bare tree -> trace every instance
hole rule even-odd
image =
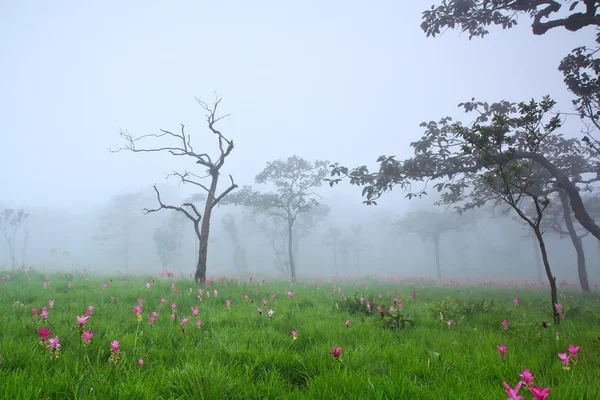
[[[215,127],[218,122],[230,114],[218,117],[215,115],[222,98],[216,97],[214,104],[210,106],[200,99],[196,99],[206,112],[206,116],[209,130],[217,136],[219,150],[217,158],[213,159],[208,153],[200,153],[195,151],[191,143],[191,136],[185,133],[185,125],[181,124],[181,133],[176,133],[163,129],[157,134],[148,134],[137,137],[132,136],[127,130],[121,130],[120,135],[125,140],[125,146],[110,151],[115,152],[123,151],[140,152],[167,152],[174,156],[186,156],[194,159],[195,163],[205,167],[208,174],[200,176],[189,171],[168,173],[167,178],[174,176],[179,179],[180,183],[193,185],[205,190],[207,197],[204,206],[204,211],[202,215],[193,203],[188,201],[178,206],[170,205],[163,202],[158,188],[154,185],[159,207],[154,209],[143,209],[144,214],[156,212],[162,209],[174,210],[182,213],[193,223],[195,232],[199,242],[199,250],[195,278],[198,283],[206,280],[207,259],[211,217],[214,207],[228,194],[237,187],[230,174],[231,185],[218,196],[217,191],[221,169],[234,147],[233,140],[228,139]],[[138,143],[148,139],[159,140],[170,139],[173,143],[155,147],[138,147]],[[205,185],[201,181],[207,177],[210,181],[210,185]]]
[[[16,267],[17,258],[16,249],[16,240],[18,231],[29,215],[22,209],[16,211],[13,209],[4,209],[2,213],[0,213],[0,227],[3,231],[5,239],[7,243],[12,266],[12,269]]]

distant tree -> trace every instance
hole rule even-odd
[[[341,262],[345,265],[347,265],[351,256],[354,256],[354,264],[358,275],[361,276],[361,271],[360,254],[371,246],[365,242],[366,240],[362,234],[362,226],[357,224],[352,224],[346,231],[339,241],[339,251],[342,259]]]
[[[184,221],[179,218],[178,219],[179,213],[173,212],[162,226],[157,227],[154,232],[153,238],[156,248],[163,270],[167,269],[167,267],[177,264],[181,254],[181,248],[183,245],[183,234],[182,225]]]
[[[92,236],[92,239],[104,243],[117,243],[116,247],[110,251],[121,258],[125,271],[129,271],[130,261],[130,252],[134,239],[133,228],[137,224],[142,206],[143,192],[134,193],[122,194],[113,196],[110,202],[104,209],[99,218],[100,226],[100,232]]]
[[[16,268],[17,258],[16,249],[16,245],[18,232],[29,215],[22,209],[17,210],[6,208],[0,213],[0,229],[2,229],[8,247],[12,268]]]
[[[418,235],[424,242],[431,241],[434,245],[434,251],[436,263],[437,280],[442,280],[442,272],[440,258],[440,238],[446,233],[453,230],[459,230],[461,225],[458,216],[450,212],[441,213],[441,212],[425,210],[418,210],[407,213],[398,221],[396,226],[398,233],[410,233]]]
[[[136,137],[123,130],[119,133],[126,143],[124,147],[119,148],[113,152],[125,151],[138,152],[166,152],[176,156],[186,156],[192,158],[196,163],[206,168],[207,176],[200,176],[187,171],[170,173],[167,177],[174,176],[178,178],[181,183],[194,185],[204,190],[207,195],[202,215],[197,208],[192,202],[185,202],[179,206],[170,205],[163,202],[158,189],[154,186],[159,207],[155,209],[143,209],[146,214],[165,209],[175,210],[182,213],[193,223],[195,232],[199,242],[199,251],[195,277],[196,282],[204,282],[206,279],[207,259],[210,229],[210,222],[213,209],[221,200],[237,187],[230,174],[231,185],[217,196],[217,190],[221,169],[234,147],[233,141],[226,138],[216,127],[216,123],[229,115],[217,117],[216,112],[221,100],[217,98],[212,106],[197,98],[197,102],[203,107],[206,112],[208,127],[211,132],[217,136],[219,152],[215,161],[206,153],[197,153],[192,146],[190,135],[185,133],[185,126],[181,123],[181,133],[174,133],[170,131],[161,129],[159,134],[149,134]],[[136,143],[149,138],[174,140],[173,144],[147,148],[138,148]],[[200,181],[208,177],[211,183],[206,186]]]
[[[331,249],[333,256],[333,260],[335,272],[335,276],[337,279],[339,275],[338,270],[339,266],[338,259],[338,255],[341,249],[342,235],[341,229],[330,224],[328,229],[325,233],[324,236],[323,244]]]
[[[321,161],[309,162],[295,155],[285,160],[278,160],[268,163],[264,170],[255,177],[255,183],[262,184],[271,183],[277,188],[275,192],[262,193],[253,190],[247,186],[233,195],[228,199],[229,203],[248,207],[257,212],[263,213],[283,219],[287,225],[287,254],[292,282],[296,280],[296,272],[293,248],[294,242],[294,224],[300,215],[320,206],[320,204],[316,199],[317,195],[311,190],[321,185],[327,173],[327,161]]]
[[[223,218],[222,222],[223,226],[231,241],[233,245],[233,261],[236,268],[239,272],[243,272],[247,270],[246,250],[241,243],[237,226],[235,218],[233,214],[227,213]]]

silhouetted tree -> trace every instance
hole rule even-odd
[[[222,223],[225,230],[229,236],[231,241],[233,245],[233,261],[239,273],[240,272],[246,271],[247,267],[246,253],[246,249],[242,245],[240,240],[238,231],[234,215],[228,212],[223,218]]]
[[[176,133],[161,129],[159,134],[150,134],[134,137],[125,130],[121,130],[120,135],[126,142],[125,146],[113,151],[150,152],[167,152],[175,156],[186,156],[192,158],[196,163],[206,168],[207,176],[200,176],[187,171],[170,173],[167,177],[174,176],[178,178],[181,183],[194,185],[206,191],[207,196],[204,207],[203,215],[192,202],[185,202],[179,206],[175,206],[164,203],[161,199],[160,193],[154,184],[159,207],[155,209],[143,209],[146,214],[165,209],[175,210],[182,213],[193,223],[195,232],[199,242],[199,251],[195,277],[196,282],[204,282],[206,278],[207,259],[211,217],[214,207],[226,196],[237,187],[230,174],[231,185],[217,196],[217,190],[221,169],[234,147],[233,141],[228,139],[216,128],[216,124],[228,115],[217,117],[216,112],[221,100],[218,96],[212,106],[197,98],[196,99],[206,112],[207,121],[209,130],[217,137],[219,151],[217,157],[214,161],[208,153],[200,153],[195,151],[191,143],[191,136],[185,133],[185,125],[181,124],[181,133]],[[149,148],[137,148],[137,143],[149,138],[156,139],[167,139],[174,140],[173,144],[166,145]],[[209,178],[210,184],[205,186],[201,181],[205,178]]]
[[[263,213],[281,218],[287,223],[287,254],[292,281],[296,280],[296,273],[293,246],[294,242],[293,233],[294,224],[300,215],[320,206],[312,189],[321,186],[323,180],[327,174],[327,161],[321,161],[309,162],[295,155],[283,160],[278,160],[268,163],[264,170],[255,177],[255,183],[262,184],[272,183],[276,188],[275,192],[262,193],[253,190],[247,186],[228,198],[228,203],[250,207],[255,212]]]
[[[142,207],[142,192],[114,195],[110,203],[105,208],[99,218],[100,226],[100,232],[94,235],[92,239],[105,243],[112,242],[117,242],[117,245],[113,252],[123,259],[123,268],[128,272],[130,263],[130,250],[134,239],[132,231],[139,218],[139,213]]]
[[[440,240],[442,235],[452,230],[456,230],[460,229],[459,216],[449,212],[441,213],[436,211],[420,210],[410,212],[405,215],[396,223],[397,233],[410,233],[418,235],[424,241],[431,241],[434,245],[434,251],[436,263],[436,269],[437,279],[441,281],[442,275],[440,256]]]
[[[17,210],[6,208],[0,213],[0,229],[2,229],[8,247],[12,268],[16,267],[17,258],[16,249],[17,235],[19,230],[29,215],[22,209]]]

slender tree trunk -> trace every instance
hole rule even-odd
[[[293,234],[292,230],[294,219],[289,215],[287,220],[288,224],[288,253],[290,270],[291,274],[291,278],[292,282],[296,282],[296,275],[294,259],[293,248]]]
[[[550,285],[551,292],[552,310],[553,320],[555,325],[560,325],[560,315],[555,306],[558,302],[557,295],[556,279],[553,275],[549,264],[548,257],[545,244],[539,226],[534,228],[535,235],[538,241],[547,277],[549,281]]]
[[[213,205],[219,177],[218,171],[211,171],[211,183],[205,205],[204,213],[202,220],[199,238],[199,249],[198,262],[195,276],[195,280],[200,283],[206,281],[207,257],[209,235],[210,233],[210,222]]]
[[[440,263],[440,259],[439,240],[439,236],[435,236],[433,242],[434,240],[436,263],[437,278],[440,282],[442,278],[441,266]]]
[[[567,195],[563,190],[559,190],[559,195],[562,205],[565,222],[566,227],[577,254],[577,269],[581,287],[584,292],[588,292],[590,291],[584,251],[581,239],[577,234],[571,218]]]
[[[539,282],[543,282],[543,269],[544,269],[540,251],[539,250],[539,244],[536,236],[534,236],[533,239],[533,245],[534,255],[536,259],[536,264],[538,276],[538,280]]]

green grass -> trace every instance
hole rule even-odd
[[[0,285],[0,399],[436,399],[506,399],[502,381],[515,386],[523,369],[530,368],[539,387],[551,387],[549,399],[600,399],[600,306],[595,293],[584,295],[572,286],[559,291],[568,314],[559,327],[550,324],[548,291],[527,290],[524,285],[505,287],[500,284],[439,286],[419,281],[367,280],[338,282],[332,297],[332,284],[326,281],[270,282],[215,281],[208,289],[219,293],[198,301],[198,287],[189,280],[175,280],[157,277],[109,277],[55,274],[48,277],[36,272],[13,271],[10,278]],[[370,315],[353,300],[355,293],[380,303],[386,314],[396,293],[403,304],[403,313],[416,323],[401,329],[388,329],[373,305]],[[49,350],[39,344],[38,329],[47,325],[60,340],[59,358],[52,361]],[[89,346],[84,346],[75,320],[91,305],[95,308],[85,328],[95,333]],[[568,344],[581,345],[578,362],[568,370],[563,369],[557,354],[566,352]],[[31,308],[47,306],[50,300],[56,301],[46,323],[32,316]],[[112,340],[119,340],[121,348],[117,365],[109,361]],[[132,310],[143,296],[143,317],[139,325]],[[341,363],[329,354],[333,346],[343,347]],[[496,347],[502,343],[508,347],[507,361],[502,360]],[[200,329],[192,318],[191,306],[199,306]],[[439,316],[440,306],[454,323],[450,328]],[[154,327],[146,320],[153,311],[159,312]],[[183,316],[190,318],[184,334],[179,326]],[[269,302],[261,317],[257,311],[264,298]],[[171,320],[171,303],[177,303],[175,322]],[[520,393],[527,399],[534,398],[523,386]],[[500,324],[505,318],[510,325],[506,331]],[[275,310],[272,320],[266,315],[269,308]],[[514,308],[512,299],[519,298],[519,308]],[[226,309],[225,300],[231,299],[231,310]],[[295,341],[290,335],[293,329],[299,334]],[[471,308],[455,301],[471,302]],[[173,294],[172,281],[180,293]],[[42,282],[52,281],[45,290]]]

